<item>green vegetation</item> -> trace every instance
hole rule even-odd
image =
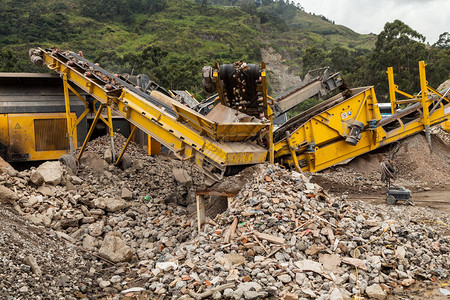
[[[420,34],[399,21],[388,23],[381,35],[361,35],[324,17],[308,14],[301,7],[284,0],[102,0],[96,1],[80,0],[1,0],[0,5],[0,71],[44,72],[48,70],[32,66],[27,57],[28,49],[36,46],[47,47],[56,46],[61,49],[82,50],[86,57],[113,72],[146,73],[153,79],[169,89],[186,89],[204,97],[201,87],[201,66],[216,63],[230,63],[239,59],[256,64],[262,60],[261,49],[270,47],[282,55],[284,62],[295,74],[303,76],[308,70],[328,65],[335,71],[341,71],[351,86],[364,85],[375,85],[380,96],[386,94],[387,82],[385,71],[388,66],[393,66],[398,84],[405,91],[413,92],[418,90],[417,61],[424,59],[428,64],[428,78],[433,87],[449,77],[450,51],[450,35],[445,32],[434,46],[426,46]]]

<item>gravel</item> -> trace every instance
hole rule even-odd
[[[450,223],[448,214],[420,207],[374,205],[361,201],[347,202],[345,196],[332,197],[319,185],[310,181],[310,176],[287,170],[277,165],[257,165],[219,185],[221,191],[232,189],[239,192],[233,200],[233,206],[225,210],[212,210],[202,230],[198,232],[195,211],[195,189],[205,189],[205,178],[192,164],[166,156],[149,157],[133,143],[128,149],[134,162],[132,168],[124,171],[106,163],[102,157],[110,138],[103,137],[89,143],[76,176],[62,167],[60,185],[45,183],[38,188],[34,182],[36,169],[0,174],[0,186],[10,200],[0,203],[0,254],[2,258],[0,272],[0,297],[7,299],[88,299],[100,297],[115,299],[137,295],[166,299],[212,298],[217,299],[312,299],[349,299],[356,295],[378,297],[407,294],[410,287],[448,278],[450,267],[450,233],[445,225]],[[117,134],[115,140],[118,150],[126,140]],[[215,197],[208,204],[217,208],[221,200]]]

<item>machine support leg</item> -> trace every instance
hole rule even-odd
[[[135,126],[133,126],[133,128],[124,146],[124,147],[116,161],[116,164],[118,164],[122,158],[129,144],[129,143],[134,135],[135,132],[137,127]]]
[[[70,153],[72,154],[74,150],[73,142],[73,138],[72,121],[70,115],[71,114],[70,109],[69,90],[69,86],[67,78],[67,74],[63,73],[63,84],[64,92],[65,106],[66,114],[67,126],[69,141],[70,149]]]
[[[289,149],[294,162],[294,165],[297,172],[302,173],[302,171],[299,165],[297,156],[294,148],[290,139],[290,134],[287,130],[286,135],[286,137],[288,144]]]
[[[86,147],[88,141],[89,141],[98,120],[104,107],[104,104],[101,104],[97,112],[92,124],[84,141],[81,149],[78,155],[77,160],[79,161]]]
[[[426,137],[430,147],[430,150],[432,150],[431,142],[430,127],[429,112],[428,91],[428,86],[427,88],[428,83],[426,79],[425,69],[426,65],[424,61],[419,61],[419,71],[421,90],[421,102],[423,113],[423,125],[424,123],[426,133]]]
[[[112,155],[112,161],[114,161],[115,157],[114,140],[113,134],[114,135],[113,129],[113,125],[111,111],[111,109],[108,105],[107,110],[108,117],[109,129],[110,140]]]
[[[270,164],[274,164],[274,152],[273,135],[273,115],[271,115],[269,119],[270,120],[269,131],[269,160]]]

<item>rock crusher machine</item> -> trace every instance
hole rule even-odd
[[[215,106],[204,115],[168,96],[155,96],[110,73],[74,52],[40,48],[30,50],[30,58],[37,65],[43,65],[60,74],[64,82],[64,92],[68,96],[72,83],[92,96],[99,105],[92,127],[104,108],[118,112],[134,125],[167,147],[180,159],[193,161],[206,175],[216,180],[252,164],[277,162],[300,171],[316,172],[399,140],[447,120],[450,115],[450,99],[428,86],[425,75],[425,62],[419,61],[421,92],[417,97],[399,91],[393,80],[393,75],[388,70],[392,104],[408,104],[405,109],[396,111],[389,117],[382,119],[373,86],[348,89],[291,119],[274,131],[272,121],[275,111],[278,115],[310,97],[306,89],[316,85],[320,89],[343,87],[339,76],[326,76],[309,84],[305,83],[286,98],[274,99],[267,95],[266,66],[249,65],[241,62],[229,65],[218,65],[203,72],[204,84],[210,92],[217,91],[218,95],[214,100]],[[92,126],[78,154],[80,158],[91,135]],[[396,100],[395,93],[412,96],[406,100]],[[115,161],[121,162],[129,140]],[[70,113],[70,104],[67,96],[66,109]],[[68,129],[73,128],[73,124],[68,120]]]

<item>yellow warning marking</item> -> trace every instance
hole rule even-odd
[[[21,129],[21,125],[20,127],[19,123],[15,123],[17,124],[14,126],[14,129]]]

